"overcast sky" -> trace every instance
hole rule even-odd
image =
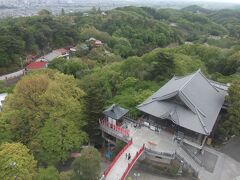
[[[193,0],[195,1],[200,1],[213,2],[222,2],[235,3],[239,3],[240,5],[240,0]],[[187,0],[191,2],[192,0]]]

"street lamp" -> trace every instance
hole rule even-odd
[[[134,175],[136,178],[136,180],[138,179],[139,176],[140,178],[140,173],[136,173],[138,172],[134,173]]]

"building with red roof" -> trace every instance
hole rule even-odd
[[[54,50],[57,51],[61,53],[61,55],[63,55],[69,52],[68,51],[68,50],[64,48],[62,48]]]
[[[104,43],[101,42],[103,41],[97,40],[95,42],[95,46],[98,47],[103,45]]]
[[[47,67],[48,62],[33,62],[29,64],[26,68],[28,70],[32,70],[43,69]]]

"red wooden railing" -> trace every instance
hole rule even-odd
[[[133,166],[144,150],[145,149],[145,145],[143,143],[143,146],[141,148],[136,154],[130,163],[128,163],[128,166],[121,178],[121,180],[125,180],[126,177]]]
[[[117,155],[112,162],[108,168],[104,173],[104,177],[106,177],[112,168],[118,160],[120,157],[129,146],[132,145],[132,138],[123,148]]]
[[[129,130],[127,129],[125,129],[121,127],[111,123],[109,123],[107,119],[101,119],[103,120],[99,120],[100,125],[110,128],[124,135],[125,136],[129,136]]]

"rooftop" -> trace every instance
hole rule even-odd
[[[104,111],[103,110],[103,114],[116,120],[118,120],[122,118],[126,113],[127,115],[128,110],[121,107],[119,105],[113,104]]]
[[[53,59],[57,58],[62,55],[62,52],[57,50],[55,50],[51,52],[43,57],[45,59],[48,61],[52,61]]]
[[[59,48],[61,49],[57,49],[53,51],[57,51],[61,53],[62,55],[67,53],[68,51],[68,50],[64,48]]]
[[[148,114],[152,115],[161,119],[169,119],[174,123],[180,126],[198,133],[206,135],[210,134],[220,111],[224,102],[226,91],[216,87],[204,76],[200,70],[199,70],[194,73],[183,77],[175,77],[175,76],[155,93],[136,108]]]
[[[36,69],[41,69],[46,68],[46,67],[48,63],[49,62],[34,62],[30,63],[26,68],[29,70]]]

